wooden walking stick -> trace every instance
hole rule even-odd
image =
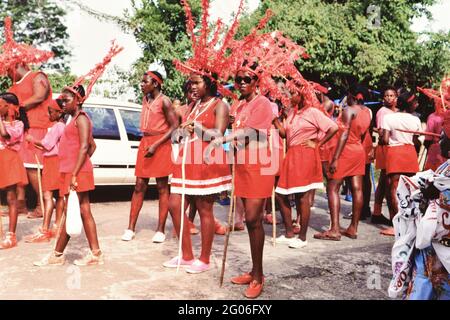
[[[177,268],[177,274],[178,274],[181,263],[182,255],[182,241],[183,237],[184,221],[184,217],[185,213],[184,209],[185,201],[185,181],[186,177],[185,170],[185,165],[187,152],[186,151],[188,145],[189,139],[189,137],[186,137],[184,143],[182,154],[182,187],[181,208],[181,221],[179,239],[178,259]]]
[[[272,224],[273,228],[272,233],[272,243],[274,247],[276,244],[276,221],[275,202],[275,186],[274,184],[271,197],[272,215]],[[273,146],[274,130],[272,130],[272,134],[270,136],[269,145],[271,156],[272,159],[273,155]]]
[[[35,156],[36,162],[38,166],[37,171],[38,177],[39,195],[39,200],[42,212],[45,216],[45,209],[43,197],[42,182],[41,169],[41,165],[38,158],[37,154],[35,154]]]
[[[234,211],[236,198],[234,195],[234,186],[235,174],[234,163],[232,166],[232,183],[231,198],[229,210],[228,215],[228,226],[225,239],[224,247],[224,251],[222,259],[222,265],[220,277],[220,287],[222,287],[223,283],[226,262],[227,252],[230,237],[231,233],[231,229],[232,227],[234,232],[234,217],[235,209]]]

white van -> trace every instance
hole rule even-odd
[[[97,147],[96,151],[91,159],[94,167],[94,171],[95,185],[134,185],[136,179],[134,175],[136,161],[138,148],[142,135],[140,131],[140,118],[142,106],[138,104],[111,99],[101,98],[88,98],[83,105],[83,109],[89,116],[93,124],[93,134]],[[155,180],[151,178],[150,183],[155,185]],[[55,99],[60,95],[55,95]]]

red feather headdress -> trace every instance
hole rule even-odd
[[[78,98],[82,102],[86,100],[90,94],[94,85],[104,72],[107,65],[111,62],[112,58],[122,51],[124,48],[118,46],[113,40],[111,47],[108,53],[100,63],[99,63],[85,75],[78,78],[72,86],[65,87],[63,90],[67,90],[75,94]],[[76,86],[83,85],[84,81],[89,81],[86,91],[85,97],[81,97],[81,96],[75,89]]]
[[[49,51],[45,51],[37,49],[29,45],[23,44],[19,44],[14,41],[13,35],[11,17],[6,17],[4,21],[4,27],[5,43],[2,45],[0,57],[0,76],[6,75],[9,69],[13,68],[17,65],[22,63],[25,64],[39,64],[47,61],[54,56],[53,52]]]
[[[442,80],[439,91],[431,89],[425,88],[417,87],[418,91],[424,94],[435,102],[435,111],[439,114],[446,112],[450,107],[450,78],[448,77]]]

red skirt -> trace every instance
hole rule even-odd
[[[42,178],[42,187],[43,191],[52,191],[59,190],[59,185],[60,187],[59,180],[60,176],[59,167],[59,156],[51,156],[49,157],[44,157],[43,163]]]
[[[23,186],[28,184],[28,180],[26,170],[23,163],[21,158],[18,152],[7,148],[0,150],[0,189],[15,185],[19,185]]]
[[[386,168],[386,150],[387,146],[382,145],[378,145],[375,150],[375,161],[376,169],[385,170]]]
[[[278,155],[278,159],[274,159],[272,160],[274,164],[278,164],[278,170],[275,176],[280,176],[281,174],[282,165],[284,160],[284,150],[281,148],[275,148],[274,151],[275,149],[274,155]]]
[[[401,173],[417,173],[419,170],[418,160],[415,148],[413,145],[402,145],[398,146],[388,146],[386,154],[386,174]]]
[[[162,135],[157,135],[153,136],[144,136],[141,141],[139,146],[136,164],[135,173],[135,177],[146,178],[151,178],[166,177],[172,174],[173,167],[171,154],[172,150],[171,143],[170,139],[168,140],[159,147],[157,149],[155,153],[152,157],[145,157],[148,148],[156,141],[160,139]]]
[[[35,144],[29,142],[24,139],[21,146],[20,155],[23,161],[24,166],[27,168],[37,168],[38,166],[36,159],[36,155],[37,156],[42,169],[43,161],[43,156],[44,150],[39,148],[35,146]],[[48,131],[47,129],[37,128],[29,128],[26,133],[34,137],[35,140],[40,141],[44,138]]]
[[[329,175],[329,178],[334,179],[342,179],[346,177],[357,176],[365,176],[366,154],[362,144],[352,144],[347,143],[344,148],[337,162],[337,168],[335,173]]]
[[[232,186],[232,178],[230,169],[230,165],[223,147],[216,148],[212,153],[211,158],[212,163],[207,164],[204,159],[204,152],[209,143],[198,139],[188,144],[185,164],[185,172],[184,187],[183,189],[182,168],[182,163],[184,148],[181,148],[179,155],[173,166],[173,175],[171,179],[171,193],[193,195],[208,195],[220,193],[220,192],[230,190]]]
[[[76,190],[78,193],[90,191],[95,189],[95,187],[93,171],[88,171],[86,172],[80,172],[77,176],[77,180],[78,186]],[[60,182],[59,189],[59,195],[62,196],[68,195],[70,190],[70,186],[72,175],[71,173],[60,173],[59,184]]]
[[[248,147],[239,151],[237,157],[237,163],[235,166],[235,195],[238,197],[253,199],[262,199],[271,197],[275,181],[275,175],[278,170],[278,167],[275,163],[274,165],[269,152],[266,152],[267,157],[267,161],[263,161],[262,157],[257,153],[266,151],[259,149],[260,150],[251,149],[251,153]]]
[[[306,192],[313,189],[323,188],[323,182],[322,167],[319,148],[314,149],[300,145],[289,148],[282,166],[280,178],[276,190],[277,193],[286,195]]]

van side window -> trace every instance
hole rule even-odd
[[[141,112],[137,111],[126,110],[120,109],[119,111],[123,120],[128,138],[129,141],[140,141],[142,137],[142,133],[140,130],[140,120]]]
[[[93,137],[96,139],[120,140],[120,134],[118,126],[116,117],[113,109],[100,107],[83,107],[83,109],[89,116],[93,124]]]

